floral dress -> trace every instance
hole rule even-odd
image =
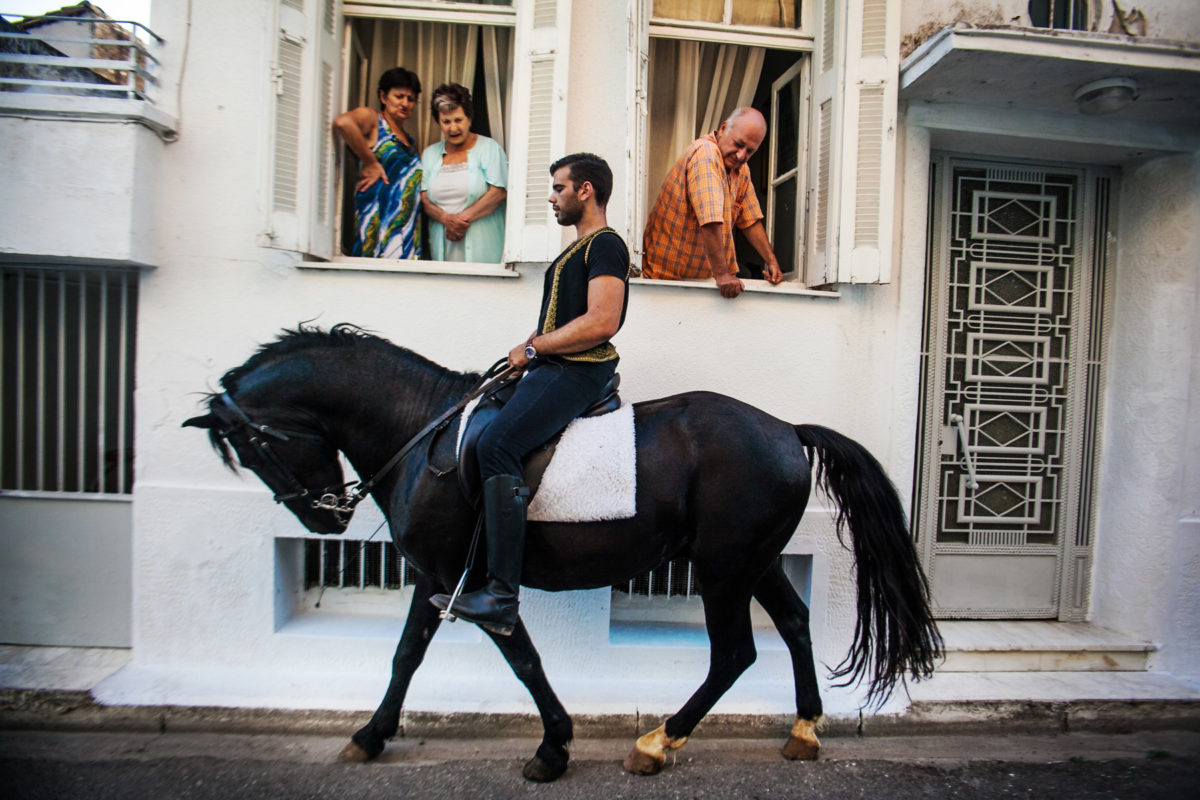
[[[384,170],[389,182],[378,181],[367,189],[355,194],[356,230],[352,256],[400,259],[420,258],[423,250],[420,219],[420,188],[422,176],[421,159],[414,146],[407,145],[394,134],[384,119],[380,116],[374,153]]]

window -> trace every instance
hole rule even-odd
[[[717,23],[728,26],[795,28],[799,27],[801,4],[798,0],[653,0],[652,13],[653,18],[692,22]]]
[[[470,25],[400,19],[348,18],[347,29],[351,46],[347,56],[347,92],[339,107],[343,109],[364,106],[378,109],[377,90],[379,75],[397,64],[415,72],[421,80],[422,93],[405,129],[415,139],[420,150],[441,139],[440,130],[428,107],[433,90],[445,82],[459,83],[471,90],[474,109],[472,131],[496,140],[507,151],[512,71],[512,28],[492,25]],[[354,238],[354,187],[358,173],[357,159],[338,141],[337,148],[342,157],[340,200],[340,255],[350,255]]]
[[[259,244],[297,252],[318,262],[309,266],[404,269],[411,263],[341,256],[342,200],[337,186],[344,183],[341,146],[330,130],[334,116],[374,95],[372,83],[386,67],[401,65],[418,72],[424,90],[418,104],[418,120],[428,120],[428,93],[445,79],[454,79],[485,96],[488,131],[507,151],[509,171],[504,262],[545,261],[557,254],[561,233],[543,196],[551,155],[563,153],[570,0],[368,0],[340,3],[336,0],[278,0],[271,75],[274,103],[265,207],[269,210]],[[398,57],[401,40],[416,48],[415,57]],[[422,148],[440,137],[414,131]],[[471,272],[448,264],[432,271]],[[486,274],[515,274],[493,265]]]
[[[1031,22],[1034,27],[1076,30],[1087,30],[1088,20],[1088,4],[1086,0],[1030,0],[1028,8]]]
[[[133,482],[133,387],[138,275],[135,271],[39,266],[0,267],[0,315],[4,320],[0,343],[0,475],[0,490],[100,494],[130,494]]]
[[[643,574],[611,587],[610,626],[610,640],[616,644],[646,644],[655,639],[661,641],[663,635],[682,634],[684,639],[692,638],[689,633],[698,633],[703,640],[704,612],[700,587],[693,566],[687,558],[677,558]],[[811,603],[812,556],[808,554],[788,555],[778,557],[788,579],[806,605]],[[755,601],[751,601],[751,620],[754,628],[772,628],[773,624],[763,608]],[[707,641],[697,641],[698,646],[707,646]]]
[[[891,218],[880,209],[890,199],[894,180],[898,55],[898,4],[880,0],[824,0],[811,4],[758,0],[651,0],[647,36],[647,130],[641,145],[644,189],[638,223],[644,223],[665,174],[689,141],[713,130],[737,106],[752,105],[768,119],[768,138],[749,164],[771,245],[788,277],[813,288],[843,282],[886,282],[890,280]],[[753,277],[761,276],[761,261],[749,244],[736,238],[739,264]]]
[[[414,569],[391,542],[381,541],[340,540],[336,541],[307,539],[303,541],[304,553],[304,589],[343,588],[377,588],[402,591],[414,585],[416,578]]]
[[[802,208],[803,165],[800,160],[806,111],[800,104],[808,54],[784,50],[651,36],[650,40],[647,157],[644,209],[651,209],[664,178],[679,156],[695,138],[716,130],[724,119],[739,106],[755,106],[767,119],[768,137],[748,165],[765,218],[764,223],[782,268],[795,279],[798,265],[795,248],[801,221],[797,214]],[[751,278],[762,278],[762,260],[739,232],[735,233],[738,263]]]

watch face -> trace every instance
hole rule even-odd
[[[531,345],[527,345],[525,349],[525,353],[526,357],[532,360],[537,357],[537,353],[535,348]]]

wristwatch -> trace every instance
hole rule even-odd
[[[531,361],[537,358],[538,354],[537,351],[530,340],[525,347],[524,353],[527,359]]]

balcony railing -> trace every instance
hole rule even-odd
[[[11,14],[0,14],[0,92],[35,93],[141,100],[154,103],[159,86],[160,62],[158,57],[164,40],[141,23],[94,17],[49,15],[30,18]]]

